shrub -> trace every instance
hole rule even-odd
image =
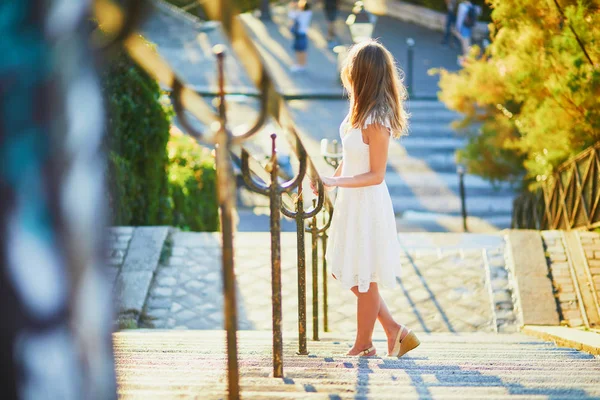
[[[217,231],[219,226],[218,204],[216,186],[216,179],[215,160],[209,149],[200,146],[193,138],[184,135],[173,129],[168,145],[168,152],[169,162],[168,175],[174,207],[173,212],[173,224],[185,230],[202,231]]]
[[[495,28],[492,32],[492,44],[482,53],[475,47],[465,62],[465,68],[455,74],[441,69],[440,98],[448,107],[465,115],[459,126],[469,129],[469,144],[459,155],[467,164],[470,170],[490,179],[515,180],[525,177],[525,184],[532,188],[545,179],[559,164],[600,139],[600,45],[600,16],[598,1],[569,2],[563,9],[555,2],[541,2],[534,0],[490,0]]]
[[[166,169],[168,163],[166,145],[169,138],[169,131],[171,110],[158,102],[162,92],[155,80],[133,62],[125,52],[121,52],[110,64],[103,75],[103,85],[109,118],[107,126],[108,168],[108,175],[110,187],[110,204],[115,224],[124,225],[159,225],[171,223],[171,207]]]

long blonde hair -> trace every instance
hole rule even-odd
[[[389,124],[392,137],[397,138],[407,135],[409,114],[404,110],[403,103],[407,97],[407,91],[403,84],[391,53],[380,43],[374,40],[368,40],[354,45],[350,49],[341,72],[341,78],[345,88],[349,92],[350,102],[350,110],[349,125],[354,128],[362,128],[371,116],[371,123],[377,123],[385,126]]]

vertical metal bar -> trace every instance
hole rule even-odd
[[[308,353],[307,349],[306,326],[307,322],[306,313],[306,263],[304,227],[304,211],[302,187],[302,182],[300,182],[298,188],[298,195],[296,211],[297,240],[298,278],[298,323],[299,345],[298,355],[307,355]]]
[[[271,183],[270,194],[270,215],[271,247],[272,279],[272,308],[273,330],[273,371],[274,377],[283,377],[282,344],[282,337],[281,322],[282,318],[281,293],[281,273],[280,218],[281,196],[278,189],[278,166],[275,143],[276,135],[272,133],[272,157],[270,163]]]
[[[466,198],[465,188],[464,183],[464,168],[460,165],[457,170],[459,179],[459,189],[461,201],[461,209],[463,224],[463,228],[464,232],[468,232],[467,221]]]
[[[407,51],[407,65],[406,72],[407,84],[407,88],[409,96],[412,96],[414,93],[413,86],[413,82],[414,48],[415,42],[413,38],[408,38],[406,42],[408,46]]]
[[[323,289],[323,326],[324,332],[329,332],[328,323],[328,303],[327,280],[328,277],[327,272],[327,264],[326,257],[327,241],[328,237],[326,229],[322,234],[321,238],[322,240],[322,270],[323,281],[322,285]],[[326,220],[326,215],[327,214],[323,213],[323,219]]]
[[[311,229],[312,249],[312,294],[313,308],[312,312],[313,322],[313,340],[318,342],[319,338],[318,304],[318,234],[317,219],[315,215],[312,219]],[[316,199],[313,199],[313,207],[316,207]]]
[[[215,46],[214,50],[217,57],[218,65],[219,104],[218,108],[220,123],[219,130],[216,135],[216,158],[218,198],[221,215],[222,247],[223,282],[225,323],[228,363],[228,399],[233,400],[239,399],[239,370],[237,356],[237,312],[234,267],[233,232],[233,220],[234,194],[235,189],[232,185],[234,181],[229,158],[230,134],[226,129],[226,117],[224,83],[224,50],[222,46]]]

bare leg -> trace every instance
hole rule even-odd
[[[327,40],[330,41],[334,39],[335,37],[335,22],[331,21],[328,24],[328,36]]]
[[[371,283],[369,289],[366,293],[359,292],[357,287],[351,288],[358,298],[357,305],[357,334],[354,346],[348,353],[348,355],[357,355],[361,352],[372,347],[372,336],[375,322],[379,313],[380,305],[380,297],[376,283]],[[374,355],[376,351],[373,351],[366,355]]]
[[[305,66],[307,61],[307,53],[303,51],[304,52],[296,52],[297,64],[301,66]]]
[[[388,308],[382,296],[379,294],[379,304],[380,304],[378,313],[377,318],[384,330],[387,338],[388,344],[388,353],[392,351],[396,337],[402,326],[395,321]],[[355,295],[359,296],[359,293],[357,287],[353,287],[352,290]],[[406,330],[403,336],[406,336],[407,332]]]

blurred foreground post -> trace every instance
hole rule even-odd
[[[3,399],[116,399],[116,390],[111,336],[112,306],[109,283],[102,273],[102,241],[105,217],[104,211],[103,162],[100,152],[104,123],[101,94],[88,45],[87,18],[89,14],[88,2],[76,2],[68,6],[57,0],[5,0],[0,3],[0,36],[5,46],[0,62],[0,252],[0,315],[2,319],[0,331],[0,392]]]

